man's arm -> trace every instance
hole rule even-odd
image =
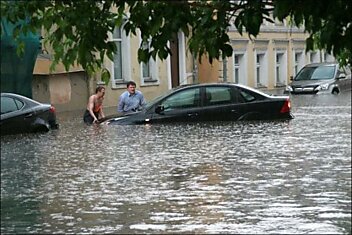
[[[100,118],[104,118],[105,116],[104,111],[103,113],[103,108],[101,105],[100,112]]]
[[[92,96],[89,98],[88,105],[88,110],[90,114],[93,118],[94,119],[93,123],[97,121],[97,117],[95,116],[93,111],[94,105],[94,96]]]

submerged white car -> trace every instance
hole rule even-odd
[[[337,63],[333,62],[327,63],[317,63],[309,64],[303,67],[294,78],[290,84],[286,86],[284,93],[299,94],[309,94],[326,93],[337,94],[343,91],[351,90],[351,69],[347,66],[342,67]]]

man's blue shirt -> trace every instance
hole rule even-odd
[[[146,106],[146,102],[143,95],[140,91],[135,91],[135,93],[131,95],[128,91],[124,91],[126,92],[122,93],[119,99],[117,110],[119,112],[123,113],[130,112],[134,112],[139,110],[145,107]]]

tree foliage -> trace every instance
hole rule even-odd
[[[324,1],[316,0],[255,0],[251,1],[231,0],[214,0],[210,1],[200,0],[167,0],[161,1],[151,0],[145,1],[133,0],[82,0],[77,1],[59,0],[55,1],[1,1],[1,14],[3,18],[14,23],[22,19],[30,18],[29,24],[17,28],[14,34],[15,38],[20,32],[37,31],[40,27],[49,32],[44,41],[54,49],[53,66],[62,61],[67,69],[76,63],[80,64],[88,73],[92,73],[103,68],[103,61],[105,56],[112,59],[117,48],[114,43],[108,40],[108,33],[112,33],[115,27],[121,27],[123,23],[125,31],[134,35],[140,30],[142,41],[138,53],[138,61],[147,61],[149,57],[165,59],[171,53],[167,42],[173,39],[178,31],[182,31],[189,39],[189,50],[200,58],[206,53],[210,61],[232,54],[232,48],[228,34],[229,27],[235,26],[240,34],[246,33],[251,37],[257,36],[261,25],[265,20],[272,21],[271,15],[282,21],[289,17],[296,26],[304,26],[309,35],[307,42],[307,48],[312,50],[315,45],[345,59],[341,62],[351,64],[352,38],[352,0],[328,0]],[[143,49],[142,45],[150,39],[151,51]]]
[[[289,1],[282,0],[278,1],[275,1],[274,15],[280,20],[282,20],[289,16],[297,26],[304,26],[304,29],[310,34],[306,41],[307,43],[307,50],[313,50],[315,46],[320,49],[324,49],[339,59],[341,64],[352,64],[352,1],[348,0],[339,0],[333,1],[329,0],[325,1],[309,0],[301,0]]]

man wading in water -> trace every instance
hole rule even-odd
[[[86,124],[90,124],[98,122],[98,120],[105,117],[104,113],[103,112],[103,108],[102,106],[105,92],[105,88],[101,86],[100,86],[96,88],[96,94],[90,96],[89,101],[88,99],[87,109],[86,109],[84,114],[83,119]]]

